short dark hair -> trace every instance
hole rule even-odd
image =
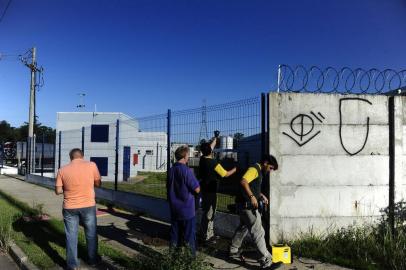
[[[74,149],[70,150],[69,155],[70,159],[73,160],[75,154],[78,153],[83,157],[83,151],[81,149],[77,148],[72,148]]]
[[[275,157],[269,154],[264,154],[262,157],[261,162],[262,164],[267,163],[273,166],[273,170],[277,170],[278,168],[278,163]]]
[[[211,154],[212,153],[212,149],[210,144],[211,143],[205,142],[201,144],[200,151],[202,152],[203,156],[207,156]]]
[[[189,152],[189,147],[187,145],[183,145],[179,147],[178,147],[175,152],[175,157],[177,161],[178,161],[186,157],[186,156]]]

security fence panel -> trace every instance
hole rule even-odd
[[[188,145],[190,150],[189,167],[193,168],[199,179],[199,161],[201,156],[200,145],[204,142],[211,142],[216,131],[220,133],[214,150],[214,156],[227,171],[237,166],[237,173],[228,178],[219,179],[219,184],[218,209],[221,211],[227,211],[228,205],[234,204],[234,198],[239,190],[239,182],[242,175],[250,164],[257,162],[260,158],[261,154],[261,102],[259,97],[247,99],[218,105],[203,106],[199,108],[179,111],[173,111],[171,117],[171,130],[170,139],[171,163],[175,162],[174,154],[177,148],[182,145]]]

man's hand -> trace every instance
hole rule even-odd
[[[58,195],[63,194],[63,187],[61,186],[55,186],[55,194]]]
[[[261,198],[265,204],[266,205],[270,204],[269,203],[269,200],[268,199],[265,195],[261,193],[261,195],[260,193]]]
[[[255,210],[256,209],[258,208],[258,202],[255,196],[251,196],[251,198],[250,196],[251,204]]]

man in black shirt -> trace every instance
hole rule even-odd
[[[217,141],[217,137],[214,137],[211,143],[202,143],[201,146],[202,157],[200,158],[199,167],[199,175],[201,188],[202,202],[202,208],[203,212],[201,224],[201,233],[203,241],[210,241],[214,239],[214,220],[216,209],[217,199],[218,181],[218,177],[225,178],[223,177],[228,177],[236,172],[236,168],[235,167],[229,171],[226,171],[213,157],[213,150],[215,146]]]
[[[262,202],[267,205],[268,203],[268,198],[263,194],[261,189],[263,176],[273,170],[278,170],[278,165],[277,160],[272,155],[264,155],[260,163],[257,163],[249,168],[241,179],[241,192],[237,199],[238,210],[240,217],[240,224],[233,236],[230,248],[230,257],[235,258],[239,258],[241,255],[240,248],[246,235],[249,233],[261,255],[260,262],[262,268],[267,268],[272,265],[274,269],[280,266],[280,263],[272,264],[272,257],[267,249],[265,239],[265,232],[262,225],[261,215],[258,210],[259,202]]]

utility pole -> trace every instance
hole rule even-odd
[[[40,70],[37,68],[36,57],[36,49],[34,46],[31,50],[31,54],[32,58],[30,63],[25,59],[21,59],[26,66],[30,69],[31,73],[30,95],[29,108],[29,115],[28,138],[28,147],[27,160],[26,162],[28,166],[28,173],[34,172],[35,160],[35,155],[33,137],[34,139],[34,133],[35,111],[35,101],[36,79],[36,72]]]

